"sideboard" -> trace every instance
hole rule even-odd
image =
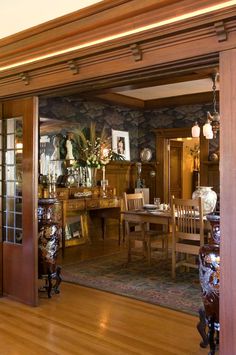
[[[113,219],[117,220],[119,240],[118,241],[120,244],[123,233],[122,221],[120,213],[122,204],[120,198],[114,196],[105,198],[97,197],[66,199],[61,199],[62,207],[62,227],[63,231],[62,236],[62,253],[67,246],[79,245],[91,241],[89,227],[89,219],[93,218],[92,213],[97,217],[101,218],[102,236],[105,240],[107,219]]]

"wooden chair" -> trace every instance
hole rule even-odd
[[[175,279],[176,275],[176,268],[182,266],[194,268],[198,268],[196,261],[198,259],[199,251],[200,247],[204,244],[204,237],[203,214],[202,203],[201,198],[195,200],[189,199],[180,199],[172,197],[172,201],[171,205],[172,213],[172,278]]]
[[[146,222],[137,224],[133,223],[125,222],[125,233],[127,237],[128,247],[128,264],[131,260],[132,249],[135,249],[135,246],[132,248],[135,241],[141,241],[143,246],[143,253],[147,258],[149,265],[151,264],[151,253],[152,249],[151,246],[152,242],[159,240],[162,242],[162,250],[165,251],[167,257],[168,255],[168,237],[169,233],[166,233],[162,231],[154,230],[149,230],[149,226]],[[139,210],[143,208],[144,204],[144,198],[143,191],[139,193],[135,193],[131,194],[124,193],[124,208],[126,211],[133,210]]]

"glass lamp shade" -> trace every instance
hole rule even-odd
[[[192,137],[195,138],[199,138],[200,134],[200,128],[197,122],[196,121],[193,127],[192,126],[192,131],[191,131],[192,133]]]
[[[213,134],[212,127],[209,121],[208,121],[204,124],[203,129],[203,135],[206,137],[211,136]]]
[[[204,137],[207,139],[213,139],[214,136],[213,131],[212,132],[208,132],[210,133]]]

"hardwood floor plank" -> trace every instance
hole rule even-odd
[[[207,350],[199,347],[200,337],[196,330],[197,317],[120,296],[72,284],[62,283],[60,295],[53,295],[52,299],[47,299],[45,294],[40,299],[40,306],[35,308],[20,304],[5,298],[0,298],[0,339],[1,347],[0,354],[7,355],[92,355],[198,355],[207,354]]]

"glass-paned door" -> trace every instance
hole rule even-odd
[[[0,199],[1,237],[0,247],[2,251],[2,294],[10,297],[27,304],[33,305],[37,305],[38,301],[38,249],[37,226],[38,155],[38,99],[34,97],[20,100],[7,101],[2,103],[0,138],[0,166],[1,170],[0,175]]]
[[[3,218],[2,228],[3,234],[3,241],[11,243],[22,243],[22,177],[23,173],[22,169],[23,155],[23,117],[18,117],[16,118],[2,119],[3,144],[2,149],[2,175],[3,179],[2,192],[2,202],[3,208],[2,212]]]

